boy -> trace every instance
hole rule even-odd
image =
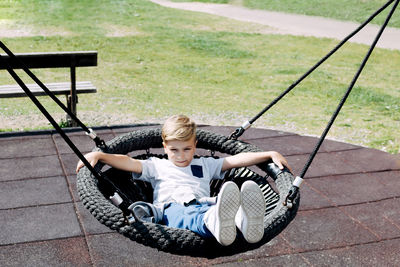
[[[85,156],[89,163],[93,166],[99,161],[119,169],[132,172],[133,178],[143,180],[151,183],[154,190],[153,199],[154,206],[162,209],[162,218],[159,222],[168,226],[178,228],[190,230],[205,238],[214,237],[220,244],[227,246],[233,243],[236,238],[236,226],[238,227],[246,241],[250,243],[256,243],[262,239],[264,232],[263,220],[265,209],[265,203],[263,195],[257,184],[252,181],[246,181],[242,186],[240,191],[235,183],[229,182],[224,183],[216,199],[209,198],[210,192],[209,183],[211,179],[222,179],[226,170],[237,167],[251,166],[271,159],[279,168],[283,169],[283,165],[288,166],[287,162],[281,154],[272,151],[266,152],[253,152],[243,153],[218,159],[207,157],[194,158],[196,147],[196,124],[186,116],[176,115],[167,119],[162,129],[163,148],[169,159],[150,158],[146,160],[136,160],[126,155],[108,154],[101,152],[91,152]],[[80,161],[77,166],[76,172],[85,165]]]

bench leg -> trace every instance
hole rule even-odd
[[[70,94],[67,101],[68,103],[68,107],[72,113],[76,116],[77,114],[77,107],[78,97],[76,91],[76,76],[75,57],[72,58],[72,59],[70,71],[71,71],[71,87]],[[69,115],[67,118],[67,122],[68,120],[69,119],[70,122],[70,126],[74,127],[78,126],[76,121],[71,118],[69,118],[68,119]]]
[[[77,108],[78,96],[75,96],[75,100],[71,95],[67,95],[67,106],[70,111],[76,116],[77,114]],[[67,122],[70,127],[74,127],[78,126],[77,122],[74,120],[67,114],[66,117]]]

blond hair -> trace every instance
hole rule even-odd
[[[187,141],[191,139],[196,136],[196,126],[195,122],[188,117],[184,115],[174,115],[167,119],[164,124],[162,128],[162,138],[164,142],[176,140],[181,141]]]

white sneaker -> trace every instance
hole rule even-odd
[[[235,219],[236,226],[240,229],[245,239],[249,243],[256,243],[262,239],[264,234],[264,217],[266,206],[265,200],[262,192],[259,186],[253,181],[248,180],[242,184],[241,191],[241,198],[242,202],[238,212]]]
[[[204,216],[204,220],[205,224],[209,230],[214,236],[218,242],[222,245],[227,246],[233,243],[236,238],[236,234],[235,217],[240,205],[240,192],[238,186],[233,182],[227,182],[223,184],[223,185],[218,195],[216,205],[214,205],[206,212]]]

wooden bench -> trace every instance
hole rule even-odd
[[[59,52],[37,53],[25,53],[15,54],[24,64],[24,65],[30,69],[37,68],[70,68],[70,82],[44,83],[49,90],[56,95],[66,95],[68,108],[75,116],[77,113],[78,94],[87,93],[96,93],[97,91],[96,87],[89,81],[77,82],[76,79],[76,67],[86,67],[97,66],[97,51],[80,51],[78,52]],[[16,83],[12,85],[0,85],[0,98],[6,98],[23,97],[27,96],[21,87]],[[32,92],[35,96],[47,95],[37,84],[25,84]],[[11,59],[8,55],[0,55],[10,64],[13,69],[21,69],[22,67],[17,63],[15,59]],[[71,126],[76,126],[75,122],[72,121],[67,114],[67,121]],[[6,67],[1,64],[0,69],[6,69]]]

